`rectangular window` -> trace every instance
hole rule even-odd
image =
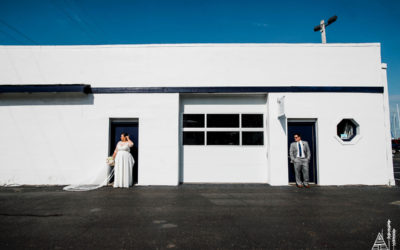
[[[205,116],[204,114],[183,114],[183,127],[190,127],[194,128],[195,127],[199,128],[203,128],[205,124],[204,120]]]
[[[182,114],[182,141],[183,145],[264,145],[264,131],[263,133],[264,121],[264,114],[228,114]]]
[[[225,131],[223,132],[211,131],[213,132],[209,131],[207,133],[207,145],[239,145],[239,132],[229,132]]]
[[[263,126],[263,115],[261,114],[242,114],[242,127],[245,128],[262,128]]]
[[[212,128],[238,128],[239,126],[239,114],[207,114],[207,127]]]
[[[242,145],[263,145],[264,143],[263,132],[242,132]]]
[[[198,132],[198,131],[187,131],[183,132],[183,145],[204,145],[205,143],[205,139],[204,132],[202,131]]]

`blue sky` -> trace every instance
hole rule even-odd
[[[97,0],[80,1],[76,0],[0,0],[0,45],[68,45],[91,44],[136,44],[159,43],[320,43],[320,34],[313,31],[313,27],[319,24],[320,19],[327,19],[336,14],[339,20],[327,28],[327,41],[334,43],[380,42],[382,47],[382,61],[388,64],[388,81],[392,108],[400,101],[400,33],[400,0],[335,0],[327,1],[305,0],[258,1],[246,0],[157,1],[151,0],[139,1],[115,0],[111,1]]]

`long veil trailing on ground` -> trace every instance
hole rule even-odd
[[[63,190],[70,191],[87,191],[96,189],[107,185],[114,174],[114,168],[111,167],[107,164],[106,163],[104,167],[99,169],[98,173],[96,173],[94,179],[89,179],[81,181],[80,180],[80,184],[69,185],[64,187]]]

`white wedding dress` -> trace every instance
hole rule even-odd
[[[114,182],[114,187],[128,187],[132,185],[133,181],[132,177],[133,167],[135,162],[134,159],[130,153],[130,149],[133,145],[133,143],[119,141],[115,150],[117,153],[115,159],[114,168],[110,170],[111,167],[104,163],[104,167],[100,168],[98,172],[94,174],[92,179],[88,180],[84,180],[80,182],[82,184],[69,185],[64,187],[63,190],[70,191],[87,191],[96,189],[107,185],[112,177],[115,175]]]
[[[107,185],[114,174],[114,169],[109,170],[111,167],[105,163],[103,167],[99,168],[98,172],[93,174],[93,178],[80,181],[81,184],[68,185],[68,186],[63,187],[63,190],[68,191],[87,191],[96,189]]]
[[[117,152],[115,159],[114,170],[114,182],[113,187],[127,187],[132,186],[133,180],[132,176],[133,172],[133,167],[135,163],[135,161],[133,157],[130,152],[130,147],[132,147],[134,143],[119,141],[116,148]]]

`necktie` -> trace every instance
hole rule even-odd
[[[302,143],[298,142],[299,154],[300,157],[302,157],[302,151],[301,144]]]

